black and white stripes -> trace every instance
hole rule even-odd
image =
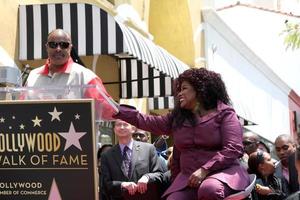
[[[90,4],[82,3],[65,3],[61,4],[48,4],[20,5],[19,10],[19,36],[20,40],[19,51],[19,60],[26,60],[43,59],[47,58],[45,49],[45,45],[47,38],[49,32],[57,28],[61,28],[71,33],[73,46],[77,49],[79,56],[97,55],[104,54],[120,56],[125,54],[127,57],[137,59],[167,75],[175,78],[181,73],[188,68],[188,66],[148,39],[144,37],[136,31],[115,20],[115,18],[102,9]]]
[[[160,97],[148,98],[148,106],[149,110],[153,110],[168,109],[173,109],[174,107],[174,97],[172,96],[168,96],[166,97]]]
[[[121,53],[127,51],[124,45],[123,34],[119,26],[112,16],[103,10],[93,5],[78,3],[64,4],[21,5],[19,8],[20,46],[19,59],[22,60],[43,59],[47,57],[44,46],[47,40],[48,32],[57,28],[61,28],[72,34],[72,43],[78,51],[78,54],[82,56],[85,55],[112,54]]]
[[[135,59],[121,59],[120,62],[121,98],[129,98],[152,97],[157,97],[172,96],[172,87],[173,79],[169,76],[168,76],[144,63]]]
[[[258,125],[256,124],[255,123],[245,119],[242,117],[238,116],[238,118],[242,126],[249,126],[252,125],[250,126],[254,125]]]
[[[167,52],[166,50],[155,44],[151,41],[145,38],[138,32],[120,23],[119,24],[124,36],[125,43],[129,53],[134,56],[134,58],[138,59],[160,71],[174,78],[178,77],[179,74],[188,69],[187,65],[186,65],[175,57]]]
[[[102,9],[90,4],[80,3],[64,3],[62,4],[48,4],[20,5],[19,10],[19,36],[20,40],[19,49],[19,59],[24,60],[45,59],[47,56],[45,46],[49,32],[57,28],[61,28],[71,33],[73,46],[77,49],[79,56],[99,55],[103,54],[108,55],[113,55],[119,57],[120,69],[121,91],[120,98],[133,98],[148,97],[149,105],[151,109],[172,109],[174,104],[172,89],[173,79],[188,68],[188,66],[169,53],[164,49],[155,44],[150,40],[144,37],[136,31],[119,22],[112,16]],[[127,59],[122,59],[125,54]]]
[[[149,110],[166,109],[174,109],[174,104],[173,89],[173,78],[170,77],[142,62],[134,59],[120,59],[120,68],[121,82],[120,86],[121,94],[120,98],[136,98],[147,97],[148,105]]]

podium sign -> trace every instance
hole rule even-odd
[[[96,154],[95,149],[96,145],[94,129],[94,101],[90,99],[85,99],[65,100],[50,100],[4,101],[0,101],[0,199],[19,200],[94,200],[98,199],[98,182],[96,164]]]

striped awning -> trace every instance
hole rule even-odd
[[[98,123],[99,126],[109,128],[113,128],[113,121],[102,121]]]
[[[120,57],[120,58],[125,56],[137,59],[167,75],[176,78],[181,73],[189,67],[162,48],[155,44],[150,40],[144,37],[136,31],[119,22],[112,16],[102,9],[94,5],[83,3],[61,3],[57,4],[46,4],[20,5],[19,10],[19,36],[20,40],[19,51],[19,59],[23,60],[44,59],[48,57],[45,48],[45,44],[47,40],[48,33],[52,30],[59,28],[63,29],[71,33],[73,46],[77,49],[79,56],[100,55],[100,54],[113,55]]]
[[[172,96],[167,96],[165,97],[160,97],[148,98],[148,106],[149,110],[154,110],[169,109],[173,109],[174,107],[174,97]]]
[[[238,118],[240,122],[243,126],[248,126],[257,125],[257,124],[248,120],[243,118],[244,117],[238,116]]]
[[[154,68],[138,60],[134,59],[121,59],[120,64],[121,96],[119,97],[127,99],[130,98],[153,97],[161,97],[168,96],[172,95],[172,90],[173,78],[168,76]]]

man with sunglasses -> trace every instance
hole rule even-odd
[[[95,73],[81,65],[74,62],[71,57],[72,43],[70,34],[61,29],[56,29],[49,33],[45,47],[48,55],[45,65],[42,66],[31,71],[28,77],[26,84],[27,87],[47,87],[60,88],[66,86],[84,86],[88,88],[84,91],[84,97],[89,98],[93,98],[97,100],[96,103],[98,107],[102,112],[100,118],[109,119],[116,112],[107,100],[111,97],[107,92],[100,78]],[[49,98],[50,94],[39,94],[31,98],[36,99],[49,99]],[[68,98],[82,98],[82,92],[77,91],[70,94],[74,96]],[[54,94],[54,97],[50,97],[54,99],[61,98],[67,98],[62,94]],[[30,100],[30,94],[29,97],[24,97]],[[87,87],[88,86],[96,86],[94,87]]]
[[[251,155],[250,154],[257,151],[259,144],[259,142],[260,140],[258,135],[250,131],[246,131],[248,132],[244,132],[243,136],[243,140],[242,142],[244,146],[244,150],[247,155]]]
[[[258,150],[259,140],[260,140],[258,135],[250,131],[245,131],[243,134],[243,141],[242,141],[244,148],[244,154],[242,158],[240,158],[240,162],[247,170],[248,166],[248,159],[250,154],[257,151]]]

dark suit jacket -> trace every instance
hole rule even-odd
[[[295,165],[295,152],[288,157],[288,163],[289,179],[288,184],[289,188],[289,192],[290,194],[299,191],[298,174]],[[282,173],[282,165],[280,162],[275,170],[275,175],[280,178],[285,179]]]
[[[105,192],[110,198],[115,200],[122,199],[123,192],[121,188],[121,182],[137,182],[143,175],[147,175],[149,178],[149,184],[155,182],[159,183],[162,181],[163,173],[158,157],[156,153],[155,147],[151,144],[135,141],[133,142],[132,157],[132,166],[131,177],[127,177],[123,171],[122,166],[122,159],[121,150],[119,145],[114,146],[102,155],[101,160],[101,181],[103,181],[102,185]]]
[[[299,191],[297,192],[296,192],[289,196],[285,199],[283,200],[300,200],[300,191]]]
[[[159,192],[159,186],[157,184],[153,183],[149,183],[147,186],[147,191],[143,194],[137,193],[134,195],[128,195],[130,194],[126,191],[125,190],[122,194],[123,200],[158,200],[162,199],[159,197],[161,196]]]
[[[288,157],[288,164],[289,176],[289,180],[290,192],[293,193],[299,191],[298,175],[295,164],[295,153],[294,153]]]

